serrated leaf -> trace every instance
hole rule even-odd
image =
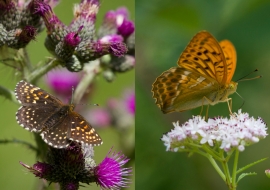
[[[240,180],[247,176],[257,175],[257,173],[255,172],[252,172],[248,173],[243,173],[238,177],[237,184],[238,184]]]
[[[251,167],[254,166],[254,165],[259,163],[269,158],[264,158],[259,160],[249,164],[239,169],[236,173],[237,174],[238,174]]]

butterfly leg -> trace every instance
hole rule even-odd
[[[202,100],[202,107],[200,115],[202,115],[203,107],[203,105],[206,105],[204,103],[208,102],[206,103],[208,103],[207,106],[205,117],[206,122],[208,120],[209,106],[209,105],[213,103],[213,101],[212,101],[206,97],[204,96]]]
[[[227,101],[228,106],[230,114],[233,115],[232,110],[232,98],[228,98]]]
[[[204,104],[203,106],[202,104],[201,108],[200,115],[202,115],[203,111]]]
[[[205,120],[208,121],[208,115],[209,107],[210,103],[209,105],[208,103],[206,111]]]

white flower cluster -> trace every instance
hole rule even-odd
[[[232,148],[237,147],[240,151],[244,151],[245,146],[255,143],[259,142],[259,139],[263,139],[268,135],[266,125],[264,121],[261,118],[255,119],[253,117],[249,117],[248,113],[241,113],[241,109],[238,112],[230,116],[230,119],[218,117],[214,118],[209,118],[207,122],[200,116],[193,116],[193,118],[181,125],[177,122],[173,123],[175,128],[166,134],[165,133],[161,139],[167,148],[167,151],[177,151],[180,149],[184,149],[192,143],[198,145],[207,144],[210,146],[217,146],[227,152],[231,150]]]

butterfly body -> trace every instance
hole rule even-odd
[[[224,40],[218,43],[212,35],[205,31],[202,31],[194,37],[181,55],[178,61],[178,67],[174,67],[162,73],[153,84],[152,89],[154,99],[156,99],[156,103],[164,113],[169,113],[175,111],[181,112],[205,105],[214,105],[220,102],[224,102],[228,100],[228,96],[236,91],[238,83],[231,81],[236,65],[236,55],[234,47],[228,40]]]
[[[72,109],[70,107],[72,106],[66,105],[62,105],[64,106],[60,107],[53,112],[48,118],[48,119],[44,121],[45,122],[41,125],[43,125],[45,129],[49,129],[53,127],[61,124],[65,118],[66,117],[71,113]]]
[[[102,140],[92,127],[81,115],[74,111],[73,112],[74,106],[73,104],[64,105],[60,100],[41,89],[23,80],[18,82],[15,89],[15,94],[17,99],[22,105],[18,110],[16,114],[16,119],[18,123],[24,128],[32,132],[38,132],[46,143],[56,148],[63,148],[67,147],[70,143],[70,141],[76,141],[82,143],[94,145],[98,145],[102,144]]]

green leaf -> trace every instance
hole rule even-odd
[[[264,158],[262,159],[261,159],[252,163],[245,166],[241,168],[236,172],[237,174],[241,173],[245,170],[253,166],[254,166],[254,165],[266,160],[267,159],[269,158]]]
[[[238,184],[240,180],[247,176],[251,176],[256,175],[258,174],[255,172],[251,172],[249,173],[243,173],[238,177],[237,184]]]

